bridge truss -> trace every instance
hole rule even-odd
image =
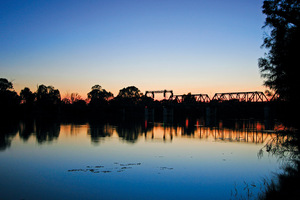
[[[166,94],[169,93],[170,93],[170,97],[168,98],[172,98],[173,96],[173,90],[158,90],[154,91],[147,91],[145,92],[145,96],[148,96],[146,95],[151,94],[153,99],[154,99],[155,95],[155,93],[163,93],[164,98],[166,98]]]
[[[242,92],[224,93],[217,93],[213,96],[212,100],[219,101],[230,101],[247,102],[267,102],[268,100],[268,99],[263,92],[255,91],[253,92]]]
[[[186,98],[196,99],[194,100],[197,102],[203,102],[207,103],[210,102],[210,99],[208,95],[206,94],[190,94],[186,95],[176,95],[170,100],[175,100],[179,103],[183,102]]]
[[[266,102],[278,99],[278,94],[276,97],[276,94],[269,100],[264,93],[259,91],[245,92],[241,92],[219,93],[215,93],[215,94],[212,99],[206,94],[199,94],[175,95],[173,94],[173,90],[163,90],[145,91],[145,96],[154,98],[155,94],[162,93],[164,98],[166,99],[178,101],[176,102],[180,103],[186,101],[184,100],[191,101],[192,101],[208,103],[212,101],[216,101],[221,102],[226,101],[247,102]],[[170,94],[169,98],[166,94]]]

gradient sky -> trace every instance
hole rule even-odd
[[[207,93],[211,95],[218,92],[252,91],[257,90],[264,91],[263,80],[260,75],[257,63],[258,58],[264,56],[264,50],[260,48],[263,41],[264,32],[261,28],[265,19],[261,9],[263,0],[118,0],[84,0],[36,0],[0,0],[0,77],[4,77],[13,82],[14,88],[19,93],[25,86],[36,92],[37,84],[51,85],[60,90],[62,97],[69,93],[78,92],[85,98],[93,85],[98,84],[116,96],[121,88],[133,85],[139,88],[143,93],[147,90],[173,89],[174,94],[195,93]]]

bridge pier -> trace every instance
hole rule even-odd
[[[270,106],[266,104],[265,106],[264,104],[264,119],[268,120],[269,118],[270,120]]]
[[[169,108],[163,107],[163,122],[166,123],[164,122],[169,122],[173,123],[174,110],[173,108]]]
[[[213,106],[206,106],[205,109],[205,125],[208,126],[214,125],[216,123],[217,111],[217,107]]]
[[[145,119],[146,121],[150,121],[154,122],[154,112],[155,114],[154,108],[148,108],[146,105],[145,110]]]
[[[160,120],[162,119],[165,124],[166,122],[170,123],[173,123],[174,115],[174,108],[171,108],[163,107],[162,112],[159,110],[158,114],[161,115],[159,116],[157,116],[159,119]],[[146,106],[144,114],[145,118],[146,121],[150,121],[154,122],[155,118],[155,110],[154,108],[150,108]],[[159,117],[161,116],[162,113],[162,117],[163,118]]]

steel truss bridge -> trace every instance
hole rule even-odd
[[[264,102],[269,100],[263,92],[255,91],[253,92],[242,92],[224,93],[217,93],[213,96],[212,100],[221,101],[230,101],[247,102]]]
[[[201,94],[173,95],[173,90],[159,90],[155,91],[146,91],[145,96],[146,96],[151,93],[151,96],[154,100],[154,94],[157,93],[163,93],[165,100],[166,98],[166,94],[170,92],[169,100],[174,100],[178,102],[179,103],[184,102],[185,99],[190,98],[188,99],[193,99],[197,102],[201,102],[205,103],[212,102],[223,102],[227,101],[236,102],[266,102],[271,101],[275,99],[274,97],[276,94],[269,100],[264,93],[259,91],[245,92],[240,92],[220,93],[215,93],[215,94],[212,99],[206,94]]]
[[[155,93],[163,93],[164,98],[166,98],[166,94],[169,93],[170,93],[170,97],[168,98],[172,98],[173,96],[173,90],[157,90],[155,91],[147,91],[145,92],[145,96],[148,96],[146,95],[151,94],[153,99],[154,99]]]
[[[179,103],[183,102],[185,99],[190,98],[195,99],[195,101],[199,102],[203,102],[207,103],[210,102],[210,99],[208,95],[206,94],[190,94],[186,95],[174,95],[173,98],[169,99],[172,100],[174,100],[178,102]]]

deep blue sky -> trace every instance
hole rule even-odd
[[[60,90],[63,97],[67,93],[78,92],[84,97],[93,85],[98,84],[117,95],[119,89],[131,85],[137,86],[141,91],[161,89],[173,89],[175,94],[191,93],[207,93],[258,90],[264,90],[257,65],[257,59],[263,56],[264,50],[260,48],[263,41],[263,26],[265,17],[261,12],[262,0],[137,0],[76,1],[10,0],[5,1],[0,0],[0,76],[12,80],[17,93],[26,86],[35,92],[37,84],[52,85]]]

